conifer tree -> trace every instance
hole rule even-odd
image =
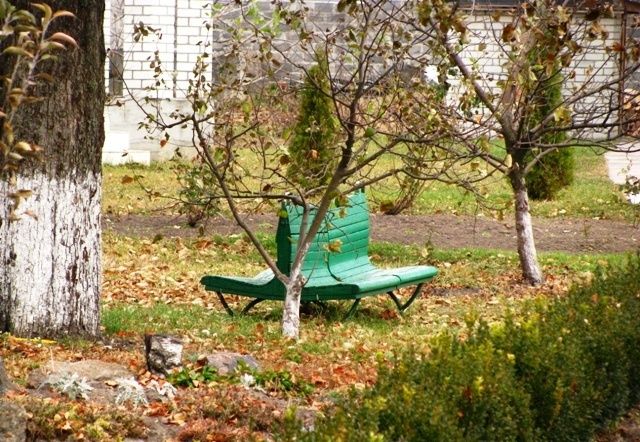
[[[291,180],[305,188],[313,188],[325,184],[330,177],[335,156],[335,141],[337,129],[337,123],[333,111],[333,104],[330,93],[329,67],[326,55],[320,53],[317,57],[317,64],[310,68],[301,91],[300,111],[289,148],[291,162],[288,169],[288,175]]]

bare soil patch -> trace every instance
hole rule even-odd
[[[372,214],[372,240],[411,245],[431,245],[438,248],[463,248],[467,247],[516,250],[516,239],[513,221],[499,221],[482,217],[461,216],[442,214],[416,216],[410,215],[399,215],[393,216]],[[569,218],[563,219],[538,218],[533,221],[537,247],[541,251],[561,251],[577,253],[608,253],[634,251],[640,249],[640,226],[617,221]],[[190,228],[182,217],[129,215],[117,217],[112,215],[106,215],[103,222],[105,229],[130,236],[141,237],[152,237],[159,235],[166,237],[186,237],[238,234],[243,233],[233,219],[220,217],[211,218],[202,228]],[[248,224],[259,231],[270,233],[275,231],[278,219],[272,215],[255,214],[247,217]]]

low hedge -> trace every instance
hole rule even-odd
[[[552,302],[538,301],[511,315],[498,325],[490,325],[482,321],[470,321],[468,338],[463,342],[452,335],[439,336],[432,341],[428,355],[410,350],[397,357],[392,364],[381,364],[377,383],[370,389],[360,392],[354,391],[340,401],[327,417],[318,420],[313,431],[305,430],[292,418],[287,421],[278,439],[302,441],[468,441],[573,441],[590,440],[596,431],[620,416],[632,405],[640,402],[640,254],[630,257],[625,267],[606,272],[600,270],[588,286],[573,288],[567,296]]]

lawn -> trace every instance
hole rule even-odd
[[[561,191],[555,201],[533,201],[531,205],[533,216],[544,217],[592,218],[630,221],[637,217],[637,213],[630,209],[621,191],[608,179],[603,152],[583,148],[574,150],[576,165],[575,183]],[[143,214],[155,213],[162,209],[177,213],[176,200],[180,190],[176,178],[174,162],[153,163],[149,168],[137,165],[105,166],[104,175],[103,205],[105,212],[119,215],[128,213]],[[437,182],[429,182],[408,213],[419,214],[446,213],[450,214],[471,215],[482,213],[486,216],[500,218],[513,212],[511,191],[505,179],[499,176],[492,176],[477,187],[485,199],[479,202],[475,196],[458,187]],[[400,184],[397,179],[391,178],[374,186],[370,191],[371,205],[374,210],[384,201],[393,200],[398,193]],[[380,168],[389,167],[393,161],[388,158],[376,167]]]

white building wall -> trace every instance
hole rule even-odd
[[[207,29],[205,25],[210,19],[210,0],[124,0],[124,81],[129,92],[138,99],[146,97],[163,102],[168,99],[172,100],[171,104],[162,106],[169,112],[186,104],[182,99],[185,95],[193,66],[200,52],[212,49],[204,46],[213,39],[213,31]],[[474,62],[485,83],[495,89],[497,81],[505,76],[504,67],[506,56],[501,40],[502,27],[510,20],[503,16],[499,22],[494,21],[487,12],[475,10],[468,18],[471,39],[462,52],[464,58]],[[126,95],[118,99],[120,106],[107,107],[112,130],[129,133],[130,148],[150,150],[152,160],[172,155],[174,147],[191,145],[191,133],[184,131],[172,134],[172,140],[167,147],[160,149],[158,141],[150,141],[144,131],[137,131],[137,125],[145,116]],[[615,74],[617,67],[614,58],[608,60],[604,69],[589,76],[590,66],[600,64],[611,56],[602,50],[590,53],[573,67],[576,71],[575,84],[579,85],[586,81],[599,82],[610,78]],[[335,12],[335,0],[307,2],[320,27],[326,27],[340,20],[340,15]],[[134,26],[141,22],[159,31],[160,36],[152,35],[139,42],[134,41]],[[603,21],[609,31],[608,44],[620,39],[619,17]],[[156,50],[165,74],[155,79],[152,64]],[[110,2],[116,0],[108,0],[104,27],[108,45],[110,31]],[[267,8],[269,3],[265,1],[259,5]],[[146,90],[149,86],[155,90]]]
[[[473,14],[468,16],[467,22],[470,31],[469,42],[461,52],[463,58],[477,67],[478,72],[482,74],[482,83],[497,92],[496,81],[506,79],[506,74],[504,66],[507,60],[507,52],[510,48],[504,44],[501,39],[503,27],[512,21],[505,15],[501,16],[498,22],[490,17],[490,12],[477,11]],[[602,24],[609,34],[605,41],[598,39],[591,42],[590,46],[585,47],[584,56],[577,56],[569,68],[564,71],[567,75],[571,70],[575,71],[575,78],[567,85],[571,89],[587,84],[602,83],[608,81],[618,73],[618,64],[615,53],[607,53],[605,48],[620,40],[621,36],[620,27],[620,17],[602,19]]]

